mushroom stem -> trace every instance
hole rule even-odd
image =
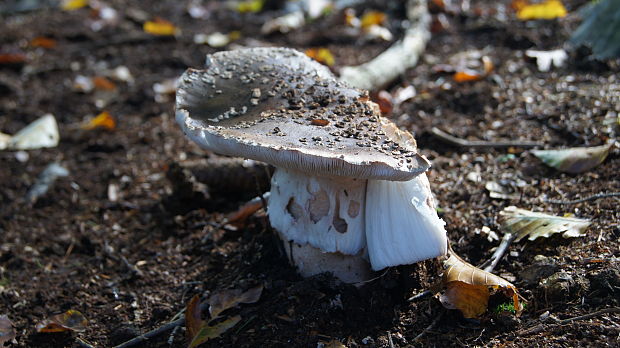
[[[444,255],[447,251],[447,238],[445,228],[445,222],[438,217],[435,208],[435,204],[426,174],[423,173],[408,181],[398,181],[368,180],[366,206],[366,234],[369,255],[373,270],[379,270],[387,267],[412,263]]]
[[[273,228],[278,231],[285,244],[293,242],[287,249],[288,256],[302,275],[307,276],[323,272],[331,272],[344,281],[354,282],[368,279],[372,274],[367,260],[365,227],[365,201],[367,180],[342,177],[325,177],[309,176],[304,173],[277,167],[272,178],[271,195],[268,205],[269,218]]]

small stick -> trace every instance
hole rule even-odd
[[[76,341],[78,344],[80,346],[84,348],[95,348],[94,346],[82,339],[78,337],[76,337]]]
[[[435,136],[444,141],[451,144],[463,147],[478,148],[500,148],[515,147],[530,148],[543,146],[544,144],[540,142],[520,141],[500,141],[496,142],[486,141],[470,141],[455,137],[443,131],[436,127],[432,127],[431,131]]]
[[[424,299],[432,296],[433,295],[433,291],[429,290],[426,290],[422,292],[415,295],[411,297],[406,301],[411,302],[412,302]]]
[[[390,348],[395,348],[392,338],[391,334],[388,330],[388,340]]]
[[[565,319],[559,321],[558,324],[562,325],[563,324],[567,324],[574,321],[578,321],[583,320],[590,319],[603,314],[610,313],[620,313],[620,308],[618,307],[613,307],[611,308],[606,308],[598,311],[583,315]]]
[[[168,323],[156,329],[150,331],[142,335],[132,338],[132,339],[112,348],[126,348],[134,346],[140,343],[142,343],[163,333],[185,324],[185,317],[182,317],[174,321]],[[202,302],[200,305],[200,310],[201,312],[209,308],[209,304],[206,302]]]
[[[598,199],[612,197],[620,197],[620,192],[613,192],[609,193],[601,193],[592,195],[581,199],[564,201],[562,200],[551,200],[545,199],[544,201],[545,203],[556,204],[576,204]]]
[[[505,253],[512,242],[516,239],[517,235],[510,233],[505,233],[500,243],[500,244],[491,257],[486,263],[490,262],[491,263],[482,269],[487,272],[492,272],[495,268]]]
[[[417,342],[419,340],[434,327],[443,316],[445,313],[446,312],[445,309],[433,320],[433,322],[428,326],[419,334],[413,339],[413,342]]]

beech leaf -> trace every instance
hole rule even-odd
[[[603,162],[607,156],[614,142],[610,142],[609,144],[592,147],[581,147],[556,150],[536,150],[531,152],[546,164],[560,171],[572,174],[578,174],[590,170]]]
[[[214,325],[208,325],[204,322],[197,333],[193,338],[188,348],[198,347],[197,346],[211,339],[219,337],[222,334],[233,327],[241,320],[241,316],[234,316],[224,321]]]
[[[200,302],[200,297],[196,293],[191,299],[187,305],[185,313],[185,322],[187,330],[187,336],[189,340],[193,340],[196,336],[201,328],[205,323],[201,317]]]
[[[212,319],[217,318],[220,313],[230,308],[232,308],[242,303],[254,303],[258,301],[262,293],[263,286],[261,285],[242,293],[240,289],[226,290],[214,294],[210,297],[208,302],[210,306],[209,311]]]
[[[7,315],[0,315],[0,346],[4,346],[4,343],[11,341],[15,339],[16,335],[13,325],[13,324],[9,319]]]
[[[563,17],[567,15],[567,11],[563,4],[560,0],[547,0],[543,2],[536,4],[529,4],[521,5],[517,12],[517,18],[521,20],[554,19],[559,17]]]
[[[490,294],[489,288],[503,291],[505,295],[512,297],[515,309],[521,309],[516,287],[504,279],[491,273],[479,269],[468,263],[463,260],[450,249],[449,257],[444,263],[445,269],[442,280],[442,285],[446,287],[445,291],[440,297],[441,303],[447,308],[460,310],[465,318],[475,318],[480,316],[486,311]]]
[[[81,332],[85,331],[88,324],[87,320],[82,313],[76,310],[69,310],[63,313],[55,315],[38,323],[36,327],[37,332],[42,333],[60,332],[69,331]]]
[[[509,206],[499,213],[504,220],[503,227],[508,232],[513,233],[517,236],[516,240],[517,242],[526,237],[531,241],[541,237],[547,238],[556,233],[562,233],[564,238],[577,237],[584,236],[586,228],[591,224],[590,220],[567,217],[563,217],[534,212],[517,208],[514,206]]]

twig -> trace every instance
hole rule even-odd
[[[168,323],[156,329],[150,331],[142,335],[135,337],[132,339],[112,348],[126,348],[131,347],[155,337],[163,333],[185,324],[185,317],[182,317],[174,321]],[[200,305],[200,310],[201,312],[207,309],[209,305],[207,302],[202,302]]]
[[[395,348],[392,338],[391,334],[388,330],[388,337],[389,347],[391,348]]]
[[[545,145],[541,142],[519,141],[500,141],[496,142],[488,141],[472,141],[459,138],[453,136],[443,131],[436,127],[433,127],[431,130],[432,134],[438,138],[450,144],[455,145],[462,147],[479,148],[498,148],[517,147],[526,148],[539,147]]]
[[[620,197],[620,192],[613,192],[609,193],[601,193],[592,195],[581,199],[564,201],[562,200],[551,200],[545,199],[544,201],[545,203],[556,204],[576,204],[598,199],[612,197]]]
[[[495,268],[505,253],[512,242],[516,239],[517,235],[510,233],[505,233],[500,243],[500,244],[492,255],[490,259],[484,264],[489,263],[483,270],[487,272],[492,272]]]
[[[610,313],[620,313],[620,308],[618,307],[614,307],[610,308],[606,308],[598,311],[583,315],[565,319],[559,321],[558,324],[563,325],[561,324],[566,324],[574,321],[585,320],[593,318],[603,314]]]
[[[424,330],[413,339],[413,342],[417,342],[419,340],[435,326],[443,316],[446,313],[445,308],[433,321],[430,325],[425,328]]]
[[[565,325],[577,321],[585,320],[590,319],[603,314],[610,313],[620,313],[620,308],[616,307],[612,307],[593,312],[588,314],[560,320],[555,323],[547,325],[541,323],[527,329],[519,331],[516,335],[519,336],[523,336],[535,334],[539,333],[550,328]]]
[[[431,19],[427,8],[427,4],[425,0],[407,0],[407,17],[411,25],[406,31],[404,37],[392,46],[370,61],[357,66],[345,66],[340,71],[340,79],[354,87],[370,90],[374,90],[386,85],[402,74],[408,69],[416,65],[430,37],[430,25]]]
[[[415,295],[411,297],[406,301],[411,302],[412,302],[420,300],[425,299],[432,296],[433,295],[433,291],[429,290],[426,290],[422,292]]]
[[[76,337],[76,341],[78,344],[80,346],[84,348],[95,348],[95,346],[94,346],[82,339],[78,337]]]

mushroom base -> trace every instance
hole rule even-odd
[[[268,213],[272,227],[279,232],[291,261],[298,269],[301,274],[306,276],[324,272],[332,272],[339,278],[346,282],[355,282],[368,279],[371,273],[367,257],[365,226],[365,203],[367,180],[339,177],[318,177],[292,170],[276,168],[271,183],[271,193],[268,205]]]
[[[373,278],[376,274],[371,269],[370,264],[366,256],[361,253],[357,255],[347,255],[340,253],[326,253],[308,244],[303,245],[284,239],[280,233],[279,235],[290,263],[295,266],[299,274],[304,277],[309,277],[318,274],[327,272],[331,273],[343,282],[351,284],[366,281]]]

